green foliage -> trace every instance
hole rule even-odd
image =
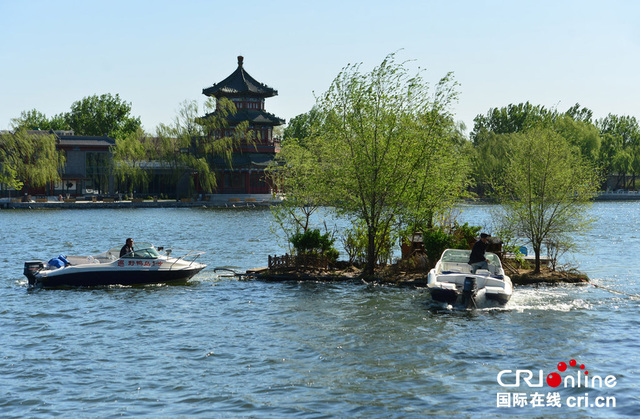
[[[494,191],[492,188],[504,175],[508,165],[508,159],[507,152],[513,139],[512,135],[536,129],[548,129],[556,132],[568,140],[570,144],[578,148],[583,157],[595,165],[600,165],[599,159],[602,141],[600,132],[592,122],[592,111],[577,104],[570,108],[563,114],[555,110],[549,110],[542,106],[527,102],[516,105],[512,104],[502,108],[493,108],[485,115],[479,115],[474,119],[475,125],[471,137],[475,147],[473,179],[477,190],[482,195],[491,197]]]
[[[576,121],[582,122],[588,124],[592,124],[593,115],[593,111],[589,109],[584,107],[580,107],[580,103],[576,103],[576,104],[568,109],[565,113],[565,115]]]
[[[151,142],[146,136],[141,127],[135,132],[127,135],[121,138],[116,138],[116,144],[112,148],[112,152],[114,159],[115,174],[116,174],[121,186],[118,190],[132,194],[135,192],[143,192],[147,187],[150,180],[151,172],[145,167],[151,156]]]
[[[453,242],[453,248],[468,249],[476,240],[479,235],[482,228],[481,226],[470,226],[467,222],[460,226],[456,221],[451,230],[451,234]]]
[[[606,118],[599,120],[597,124],[602,136],[602,145],[600,153],[600,160],[605,171],[609,174],[618,174],[617,188],[628,188],[626,175],[631,173],[633,182],[632,188],[635,188],[635,178],[640,172],[640,126],[635,117],[625,116],[620,116],[609,114]]]
[[[19,189],[23,186],[23,182],[18,176],[18,166],[20,163],[19,149],[13,135],[8,133],[0,133],[0,183],[4,184],[13,189]]]
[[[323,253],[328,250],[333,246],[334,242],[329,233],[321,234],[319,229],[311,229],[304,231],[300,231],[291,237],[291,242],[298,253],[307,253],[314,252]]]
[[[390,55],[369,73],[361,73],[359,65],[349,65],[335,78],[328,91],[319,97],[312,113],[296,122],[293,133],[283,145],[283,160],[276,171],[288,199],[307,205],[327,205],[363,224],[366,237],[366,274],[372,274],[380,256],[386,259],[388,243],[396,241],[394,237],[397,224],[417,224],[430,219],[456,201],[466,186],[468,165],[461,150],[461,136],[447,108],[457,98],[456,85],[450,74],[443,78],[432,93],[419,74],[411,76],[404,64],[395,63],[395,55]],[[294,139],[294,135],[307,137]]]
[[[69,112],[56,115],[50,118],[36,109],[21,112],[20,117],[12,119],[12,128],[19,129],[47,131],[52,130],[73,130],[76,135],[99,136],[107,136],[113,138],[123,138],[136,132],[141,125],[140,117],[131,117],[131,104],[122,100],[118,95],[104,94],[99,96],[95,95],[86,97],[72,104]]]
[[[184,101],[181,105],[174,120],[171,124],[160,124],[157,129],[156,158],[172,171],[172,180],[176,183],[188,173],[197,173],[200,188],[207,192],[212,192],[217,186],[217,178],[216,171],[219,158],[230,168],[234,148],[244,144],[255,144],[255,136],[245,121],[231,130],[229,126],[228,117],[236,114],[236,106],[230,100],[223,98],[216,101],[210,97],[205,103],[203,111],[207,114],[202,118],[197,101]]]
[[[348,257],[348,263],[363,266],[367,264],[367,252],[369,243],[368,236],[368,231],[366,225],[360,221],[356,221],[352,228],[343,232],[341,239],[343,246]],[[376,263],[382,265],[391,262],[393,254],[393,238],[390,231],[379,230],[375,240],[379,245],[380,250],[377,256]]]
[[[569,141],[570,144],[580,150],[581,155],[593,164],[597,164],[598,157],[601,146],[601,137],[597,127],[590,122],[586,122],[582,120],[577,120],[567,115],[562,115],[555,120],[554,128],[556,132]]]
[[[430,264],[434,265],[437,260],[438,260],[445,249],[453,247],[453,240],[452,236],[444,232],[442,228],[435,228],[423,232],[423,239],[425,251]]]
[[[529,240],[535,253],[536,261],[535,271],[540,272],[540,249],[546,240],[569,242],[571,233],[585,229],[590,223],[585,211],[587,206],[595,194],[600,180],[598,173],[589,162],[584,159],[577,148],[551,129],[535,129],[519,134],[511,135],[508,166],[501,184],[495,186],[499,194],[502,212],[497,221],[505,230],[513,232],[516,237],[523,237]]]
[[[95,95],[86,97],[79,101],[74,102],[71,106],[70,112],[65,115],[66,122],[71,129],[73,129],[76,135],[102,136],[105,135],[112,138],[123,138],[136,132],[141,125],[140,117],[131,117],[131,104],[120,99],[119,95],[104,94],[99,96]]]
[[[198,179],[201,188],[206,192],[212,192],[217,186],[217,171],[220,159],[230,167],[234,149],[241,145],[255,144],[256,135],[249,128],[249,124],[244,122],[230,130],[227,118],[236,112],[235,104],[226,99],[209,99],[205,104],[206,115],[202,117],[196,101],[184,101],[171,125],[161,124],[157,129],[157,138],[151,138],[141,130],[140,118],[131,117],[131,104],[120,99],[119,95],[104,94],[86,97],[72,104],[70,112],[58,115],[50,119],[37,110],[22,112],[21,116],[12,120],[13,128],[23,130],[28,129],[46,131],[50,130],[71,129],[78,135],[102,136],[106,135],[116,140],[116,146],[112,148],[114,169],[123,191],[143,191],[147,188],[151,174],[147,166],[148,162],[155,161],[170,169],[172,181],[177,184],[185,179],[191,183],[194,178]],[[17,185],[21,182],[16,164],[10,165],[3,164],[1,175],[7,184]],[[34,178],[28,181],[41,181],[37,170],[33,167],[29,172]],[[6,156],[4,161],[14,157]]]
[[[439,259],[444,250],[449,248],[464,249],[469,249],[476,239],[481,229],[479,226],[471,226],[467,223],[460,225],[456,222],[450,226],[440,226],[423,230],[423,242],[426,254],[430,264],[434,266]]]
[[[64,164],[64,156],[56,149],[55,136],[44,133],[29,133],[26,129],[22,128],[13,133],[0,135],[0,181],[17,189],[24,185],[38,188],[60,179],[59,172]]]
[[[64,114],[60,114],[56,115],[50,119],[46,117],[46,115],[34,109],[27,111],[23,111],[20,116],[20,117],[12,119],[11,124],[13,129],[16,130],[20,129],[45,131],[54,130],[66,130],[70,129],[69,125],[66,123]]]
[[[353,264],[364,265],[366,258],[367,236],[363,230],[356,227],[345,231],[341,237],[344,250],[347,254],[349,264]]]
[[[297,116],[291,119],[284,130],[282,143],[285,144],[292,142],[302,142],[311,136],[313,131],[313,127],[317,124],[320,117],[319,110],[315,107],[308,112]]]
[[[471,138],[474,144],[478,145],[484,140],[484,136],[488,133],[499,134],[509,134],[526,131],[535,127],[551,125],[553,121],[557,116],[557,112],[549,110],[540,105],[534,105],[527,102],[515,105],[511,104],[502,108],[493,108],[488,111],[486,115],[479,115],[474,118],[474,129],[471,134]]]
[[[333,247],[335,240],[329,233],[321,234],[320,230],[316,229],[309,229],[304,231],[300,230],[293,235],[290,240],[295,250],[296,254],[300,255],[305,254],[321,254],[327,256],[332,262],[338,259],[338,251]]]

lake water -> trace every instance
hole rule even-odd
[[[359,283],[270,283],[217,277],[212,268],[225,266],[243,270],[266,265],[268,254],[283,254],[285,246],[272,238],[270,211],[263,209],[165,209],[0,211],[3,251],[0,257],[0,417],[47,417],[290,417],[408,418],[435,417],[628,417],[640,415],[640,343],[638,337],[640,294],[640,203],[596,202],[591,211],[598,220],[593,229],[582,237],[574,262],[601,288],[593,286],[517,287],[506,309],[465,312],[436,310],[425,290],[364,285]],[[22,270],[25,259],[46,259],[61,254],[94,254],[123,243],[126,237],[172,247],[207,251],[203,260],[209,267],[184,286],[28,291]],[[579,364],[593,377],[613,376],[614,386],[536,386],[540,374],[580,377]],[[490,229],[489,206],[464,206],[458,219]],[[518,369],[523,379],[531,371],[533,379],[514,388]],[[559,372],[557,363],[576,360],[578,365]]]

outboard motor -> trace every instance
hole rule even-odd
[[[23,274],[28,278],[30,285],[34,285],[36,280],[36,274],[45,267],[43,261],[33,261],[29,261],[25,262]]]
[[[465,308],[469,308],[475,306],[474,299],[476,292],[476,279],[473,277],[465,277],[463,288],[462,297],[462,303]]]

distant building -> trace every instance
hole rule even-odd
[[[114,194],[114,180],[111,168],[112,155],[111,148],[115,144],[115,140],[106,136],[99,137],[93,136],[77,136],[71,131],[48,131],[30,130],[26,132],[31,135],[54,135],[56,143],[56,149],[63,152],[65,156],[65,164],[61,171],[61,180],[42,187],[36,188],[26,185],[22,191],[9,190],[3,186],[0,195],[7,196],[19,194],[32,195],[69,195],[74,196],[88,194]],[[12,135],[10,131],[4,131],[3,135]]]
[[[52,131],[56,138],[57,148],[65,153],[66,161],[61,176],[62,180],[53,187],[53,195],[67,193],[71,195],[102,194],[114,194],[114,180],[111,165],[112,158],[111,147],[115,145],[115,140],[106,136],[99,137],[93,136],[75,136],[72,131]]]
[[[234,151],[231,168],[220,158],[216,163],[216,168],[219,174],[218,179],[218,187],[215,193],[224,194],[267,194],[271,192],[271,188],[265,177],[264,169],[280,150],[279,139],[274,137],[272,128],[285,124],[285,120],[265,111],[265,99],[278,95],[277,90],[257,81],[246,72],[243,66],[243,56],[238,56],[238,68],[226,78],[210,87],[203,89],[203,94],[217,99],[226,98],[230,100],[236,105],[237,113],[231,117],[227,118],[229,125],[225,132],[220,131],[215,134],[219,137],[230,135],[235,127],[244,121],[248,121],[250,130],[256,134],[257,141],[255,145],[248,144]]]
[[[218,177],[218,185],[215,194],[271,194],[271,188],[265,176],[265,169],[280,150],[280,140],[273,135],[273,128],[285,124],[285,120],[265,111],[265,99],[278,95],[277,90],[255,80],[243,69],[243,56],[238,56],[238,68],[225,79],[202,91],[204,95],[218,99],[227,98],[236,105],[237,113],[227,118],[228,128],[214,132],[218,139],[231,134],[240,123],[247,121],[256,139],[255,144],[246,144],[233,151],[231,167],[222,157],[213,159],[214,167]],[[112,147],[116,144],[115,140],[106,136],[101,137],[76,135],[71,131],[52,131],[29,131],[30,134],[54,135],[57,149],[64,153],[66,160],[60,175],[61,180],[40,188],[26,187],[21,191],[10,190],[4,185],[0,185],[0,196],[29,195],[69,195],[73,197],[83,195],[111,195],[124,192],[114,174]],[[136,194],[184,197],[190,194],[190,176],[198,176],[188,171],[178,179],[171,175],[171,168],[159,161],[140,162],[141,167],[150,172],[150,184]],[[12,134],[3,130],[2,135]],[[217,110],[205,117],[216,114]]]

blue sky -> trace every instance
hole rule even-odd
[[[73,102],[94,94],[115,93],[132,105],[132,114],[141,118],[144,128],[151,133],[160,122],[170,123],[183,100],[205,101],[201,90],[223,79],[237,68],[237,55],[244,55],[244,68],[256,79],[278,90],[279,95],[266,101],[267,110],[287,120],[312,108],[315,94],[325,92],[339,71],[348,63],[362,63],[363,70],[371,70],[390,53],[398,51],[398,61],[411,60],[411,66],[426,69],[425,78],[433,83],[451,71],[459,84],[460,99],[453,109],[456,117],[471,129],[473,118],[493,108],[528,101],[563,111],[577,102],[593,110],[597,119],[610,113],[640,117],[640,1],[402,1],[235,1],[171,1],[153,0],[72,1],[0,0],[0,129],[8,129],[11,118],[18,117],[23,110],[36,109],[49,116],[68,111]]]

